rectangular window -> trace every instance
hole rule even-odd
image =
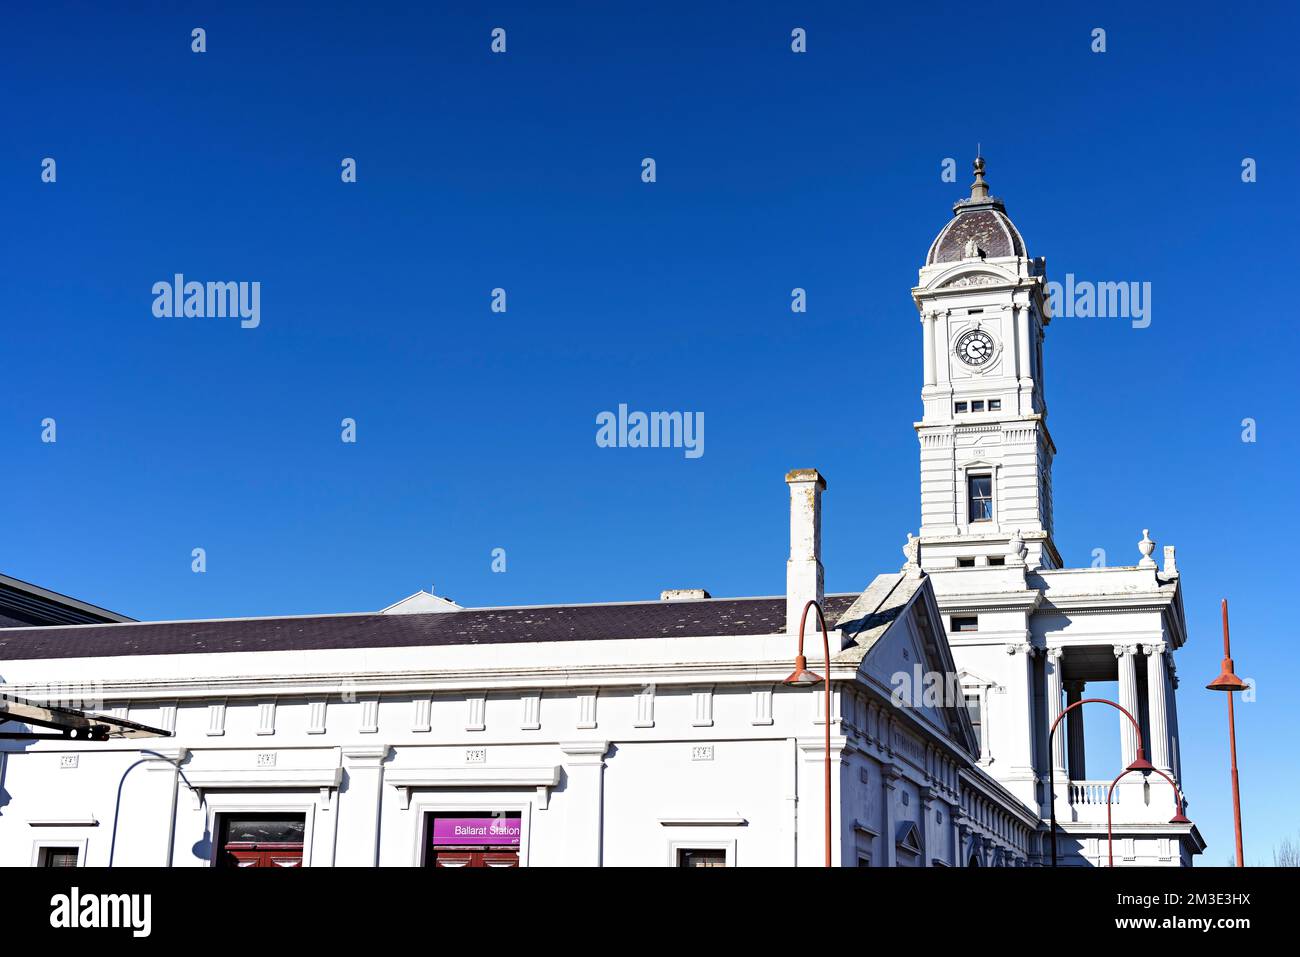
[[[974,728],[977,744],[982,754],[982,715],[980,705],[980,698],[979,694],[967,694],[965,697],[965,705],[972,724]]]
[[[968,477],[968,513],[970,522],[992,521],[993,517],[992,475],[973,475]]]
[[[78,866],[78,848],[72,847],[57,847],[52,846],[40,848],[39,866],[43,868],[69,868]]]
[[[968,408],[967,402],[955,402],[955,413],[963,413],[967,412]]]
[[[988,557],[988,566],[1005,566],[1005,557],[998,556],[1000,557]]]
[[[220,814],[217,819],[217,844],[214,865],[219,868],[298,868],[302,866],[305,834],[305,815],[301,813],[270,813]]]
[[[989,400],[988,405],[989,411],[1001,411],[1001,399],[996,399],[994,400]]]
[[[698,849],[680,848],[677,852],[677,867],[726,867],[726,851],[722,849]]]
[[[951,633],[963,633],[976,632],[978,629],[978,616],[961,617],[953,616],[951,620],[952,624]]]
[[[971,402],[971,412],[980,412],[984,411],[985,404],[983,400],[975,400]]]
[[[975,562],[974,558],[957,558],[957,567],[962,568],[970,568],[975,566]]]

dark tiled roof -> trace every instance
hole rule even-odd
[[[1027,256],[1024,243],[1017,229],[1001,208],[994,206],[983,206],[973,209],[959,209],[956,216],[946,225],[933,243],[926,264],[962,261],[964,257],[967,240],[974,239],[982,254],[988,258]]]
[[[206,653],[284,651],[560,641],[775,634],[785,630],[785,597],[482,609],[422,614],[373,614],[92,625],[73,627],[0,629],[0,660]],[[825,609],[828,622],[835,622],[858,595],[827,596]]]

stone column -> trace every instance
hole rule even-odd
[[[1017,361],[1017,372],[1022,393],[1026,391],[1033,376],[1031,361],[1031,326],[1028,309],[1013,306],[1012,319],[1016,331]],[[1021,408],[1021,414],[1027,413],[1029,408]]]
[[[609,748],[609,741],[562,742],[559,747],[565,756],[564,767],[566,778],[564,790],[566,865],[597,867],[603,863],[603,780],[604,758]]]
[[[935,339],[934,330],[936,318],[933,313],[922,314],[923,336],[924,373],[924,386],[932,386],[936,384],[935,363]]]
[[[1176,691],[1179,687],[1179,680],[1176,673],[1176,664],[1172,653],[1167,652],[1166,659],[1166,668],[1168,675],[1167,698],[1167,713],[1169,722],[1170,744],[1170,754],[1175,779],[1182,785],[1180,746],[1180,726],[1179,722]]]
[[[1069,775],[1071,780],[1086,780],[1086,757],[1083,714],[1083,708],[1077,708],[1068,714],[1066,721],[1068,736],[1068,753]],[[1074,680],[1065,682],[1067,706],[1075,704],[1082,699],[1085,685],[1085,681]]]
[[[1009,752],[1006,757],[1010,776],[1003,780],[1004,785],[1031,807],[1039,807],[1042,800],[1038,785],[1035,756],[1035,724],[1033,658],[1038,650],[1027,641],[1006,644],[1005,651],[1013,660],[1008,670],[1006,699],[1007,709]]]
[[[894,810],[896,788],[902,774],[893,764],[885,764],[881,766],[882,800],[882,836],[883,866],[891,868],[897,866],[896,821]]]
[[[162,757],[146,765],[141,769],[164,775],[170,783],[170,798],[167,809],[167,818],[169,822],[165,845],[158,861],[151,866],[172,867],[174,862],[177,818],[179,813],[179,799],[180,777],[178,769],[189,756],[189,749],[183,747],[159,745],[149,750]],[[133,801],[133,807],[141,806]],[[119,857],[117,863],[123,859]]]
[[[101,867],[110,864],[114,867],[166,867],[175,864],[175,846],[178,842],[190,863],[195,855],[210,860],[211,847],[202,843],[204,818],[198,813],[199,799],[187,786],[182,796],[176,767],[188,757],[189,749],[153,739],[135,739],[129,750],[105,750],[98,755],[83,749],[77,755],[80,771],[72,771],[68,783],[60,785],[72,800],[94,800],[86,788],[85,775],[101,775],[108,786],[108,813],[112,815],[114,795],[121,795],[116,820],[99,816],[100,826],[73,838],[88,837],[86,866]],[[60,803],[51,808],[32,795],[35,804],[58,817],[64,806]],[[45,837],[37,828],[32,828],[32,837]],[[142,746],[163,756],[143,753]],[[94,761],[93,770],[87,770],[87,761]],[[11,826],[20,823],[10,816]],[[103,832],[101,841],[94,831]],[[31,760],[31,754],[18,759]]]
[[[1057,646],[1046,649],[1046,663],[1047,706],[1048,730],[1057,721],[1063,711],[1062,696],[1063,689],[1062,662],[1063,650]],[[1052,738],[1050,759],[1053,763],[1057,781],[1068,783],[1065,760],[1066,749],[1067,727],[1063,724],[1058,726]]]
[[[1136,646],[1124,645],[1116,645],[1113,649],[1118,661],[1119,704],[1137,720],[1139,708],[1135,657],[1137,650]],[[1119,718],[1121,727],[1121,762],[1123,767],[1127,767],[1136,757],[1137,735],[1134,725],[1127,717],[1121,714]]]
[[[1172,771],[1169,742],[1170,733],[1166,695],[1167,683],[1165,661],[1166,646],[1163,642],[1144,646],[1144,651],[1147,656],[1147,685],[1149,722],[1149,759],[1159,769],[1167,773]]]
[[[937,832],[933,819],[939,802],[939,796],[937,790],[932,787],[923,787],[920,792],[921,816],[921,838],[923,842],[923,867],[930,867],[940,855],[936,854]]]
[[[339,866],[378,867],[379,839],[379,826],[381,815],[383,764],[390,749],[387,744],[347,747],[342,748],[343,767],[347,776],[345,788],[341,788],[336,801],[339,821],[336,837],[335,863]]]

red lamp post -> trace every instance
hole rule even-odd
[[[831,798],[830,709],[831,694],[829,640],[824,616],[820,605],[813,599],[806,603],[801,616],[798,647],[794,670],[790,676],[783,680],[783,684],[793,687],[814,687],[823,681],[825,686],[824,741],[825,754],[824,771],[824,838],[825,866],[829,868],[832,864]],[[823,640],[826,666],[824,678],[808,670],[804,649],[804,630],[809,609],[816,609]]]
[[[1135,758],[1119,777],[1132,771],[1146,771],[1155,770],[1153,765],[1145,757],[1140,725],[1130,712],[1117,703],[1108,699],[1088,698],[1077,701],[1063,709],[1051,726],[1048,739],[1049,768],[1050,830],[1052,854],[1052,866],[1057,867],[1057,824],[1055,815],[1054,762],[1050,759],[1054,735],[1061,722],[1069,712],[1088,703],[1103,703],[1115,708],[1124,714],[1133,725],[1137,742]],[[1109,815],[1109,793],[1108,795],[1108,817]],[[1181,805],[1178,812],[1181,816]]]
[[[1108,856],[1109,866],[1113,868],[1112,796],[1115,788],[1121,779],[1134,770],[1140,770],[1131,765],[1112,781],[1107,793],[1108,841]],[[1153,771],[1170,783],[1174,793],[1176,812],[1169,824],[1189,824],[1193,823],[1184,815],[1183,797],[1180,790],[1172,778],[1157,768],[1149,767],[1145,770]]]
[[[1219,676],[1205,687],[1209,690],[1227,692],[1231,772],[1235,834],[1236,867],[1244,867],[1242,830],[1235,733],[1235,720],[1233,692],[1244,691],[1250,686],[1234,673],[1234,665],[1230,650],[1230,645],[1227,600],[1222,599],[1222,618],[1224,653]]]

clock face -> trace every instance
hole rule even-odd
[[[961,360],[968,365],[974,367],[982,366],[992,359],[995,353],[995,343],[991,336],[982,330],[976,329],[967,332],[960,337],[957,344],[956,353]]]

